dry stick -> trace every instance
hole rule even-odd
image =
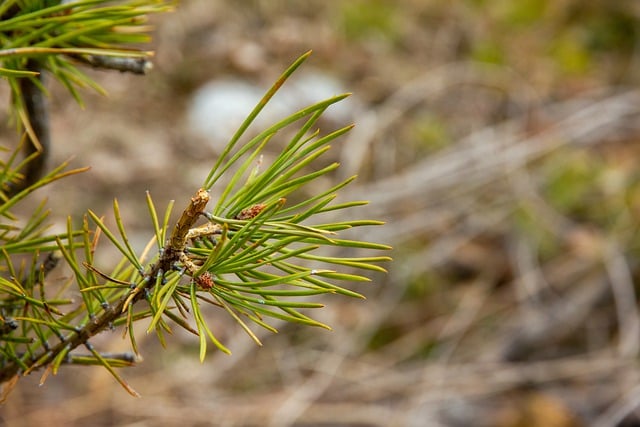
[[[630,414],[640,406],[640,386],[637,386],[628,392],[619,400],[615,402],[600,415],[596,419],[591,425],[594,427],[606,427],[618,425]]]
[[[66,350],[70,351],[88,342],[91,337],[109,328],[112,323],[123,315],[129,305],[138,302],[145,294],[144,290],[153,287],[155,283],[155,278],[159,272],[170,271],[174,263],[178,262],[186,247],[187,234],[202,214],[209,200],[209,195],[206,190],[200,189],[192,199],[178,221],[167,244],[158,261],[149,267],[148,271],[143,276],[141,283],[145,283],[144,287],[132,289],[124,295],[113,305],[108,306],[103,313],[47,351],[43,351],[27,364],[31,363],[29,371],[41,368],[52,362],[59,353]],[[6,366],[0,370],[0,385],[21,372],[18,364],[14,363]]]
[[[379,136],[388,132],[416,106],[427,106],[443,93],[447,93],[450,88],[458,86],[473,85],[500,90],[513,94],[510,98],[520,104],[525,105],[526,117],[530,115],[529,108],[540,103],[534,89],[506,67],[486,68],[480,71],[475,64],[461,62],[446,65],[430,70],[413,80],[406,83],[392,94],[388,98],[379,108],[367,111],[357,117],[356,121],[359,125],[351,132],[345,146],[349,149],[344,151],[340,161],[342,173],[352,174],[358,172],[362,167],[370,153],[371,147]]]
[[[324,355],[318,364],[316,372],[302,382],[298,387],[294,388],[282,402],[278,405],[279,407],[270,414],[270,418],[267,425],[270,427],[284,427],[296,424],[304,414],[325,392],[334,382],[335,378],[339,376],[339,371],[344,361],[347,357],[348,349],[352,346],[346,343],[343,347],[345,352],[338,351]]]
[[[631,125],[639,112],[640,91],[635,91],[600,99],[586,96],[577,109],[575,100],[550,106],[549,110],[561,118],[548,128],[533,136],[523,135],[526,118],[517,118],[499,125],[488,127],[472,133],[456,144],[414,164],[401,172],[386,179],[363,186],[345,190],[342,196],[345,200],[367,193],[370,203],[368,209],[369,215],[376,217],[387,217],[399,207],[406,206],[407,200],[414,203],[425,201],[431,204],[463,191],[468,194],[487,184],[505,176],[567,144],[578,145],[589,145],[602,136]],[[374,234],[385,230],[371,230]]]
[[[585,319],[592,313],[594,307],[604,302],[611,297],[608,282],[603,274],[586,279],[570,294],[553,302],[544,313],[539,313],[536,320],[527,318],[512,321],[509,326],[510,332],[493,348],[485,355],[485,359],[513,362],[525,360],[530,354],[555,342],[562,340],[584,324]]]
[[[525,363],[484,363],[473,361],[466,363],[456,363],[443,367],[439,364],[419,363],[409,363],[388,369],[378,370],[375,364],[370,364],[367,359],[361,360],[354,358],[348,367],[349,371],[348,383],[339,390],[333,390],[335,401],[342,402],[358,399],[369,403],[390,401],[401,396],[411,396],[425,393],[422,403],[451,403],[451,399],[494,396],[506,390],[511,391],[521,386],[540,387],[546,384],[574,381],[587,385],[596,384],[606,379],[627,377],[635,366],[635,362],[631,360],[624,360],[603,351],[576,356]],[[443,375],[447,375],[447,383],[441,385],[441,389],[433,389],[432,384]],[[430,391],[432,396],[427,398]]]
[[[618,322],[619,335],[618,354],[623,357],[636,358],[640,350],[638,339],[640,332],[640,313],[636,304],[636,295],[632,273],[624,254],[624,248],[621,248],[619,243],[612,238],[606,244],[604,256],[604,262],[611,286],[613,297],[615,303]]]

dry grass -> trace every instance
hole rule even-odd
[[[55,117],[59,159],[74,152],[80,164],[97,164],[97,177],[67,188],[57,185],[51,198],[77,210],[107,206],[116,194],[133,218],[144,208],[144,190],[149,187],[159,201],[191,193],[215,152],[193,140],[183,118],[188,95],[207,79],[229,74],[266,84],[298,54],[312,47],[316,52],[309,66],[333,71],[362,103],[354,113],[355,129],[336,150],[346,176],[357,172],[361,177],[343,196],[372,202],[358,214],[387,221],[387,226],[368,230],[363,237],[395,246],[390,272],[357,289],[367,295],[367,302],[329,298],[317,317],[335,328],[331,333],[275,323],[281,333],[259,335],[265,346],[259,349],[218,312],[212,312],[233,355],[213,354],[200,366],[190,340],[179,335],[164,352],[152,338],[143,336],[145,363],[123,374],[144,398],[132,399],[101,369],[67,369],[38,389],[34,377],[21,382],[1,412],[8,426],[69,425],[171,426],[176,425],[256,426],[608,426],[631,421],[640,402],[639,340],[637,226],[640,92],[632,88],[633,57],[622,85],[613,86],[604,66],[580,75],[557,74],[536,48],[536,38],[523,32],[504,42],[509,55],[505,65],[484,65],[469,59],[460,46],[483,34],[493,18],[460,1],[448,6],[405,0],[392,7],[399,31],[393,44],[378,36],[350,39],[338,14],[348,8],[347,2],[248,2],[234,6],[227,1],[185,0],[176,14],[159,20],[157,73],[144,80],[108,75],[103,80],[113,96],[108,100],[89,97],[89,108],[81,113],[65,100]],[[553,196],[558,173],[587,167],[584,197],[565,208]],[[420,131],[434,119],[444,129],[442,145],[431,145]],[[110,181],[110,161],[135,174]],[[123,346],[116,338],[105,340],[104,346]],[[148,225],[133,220],[142,235]]]

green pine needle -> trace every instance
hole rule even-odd
[[[351,177],[327,187],[319,185],[331,179],[340,164],[324,161],[332,146],[353,126],[348,126],[325,133],[316,127],[325,110],[349,95],[337,95],[297,111],[245,140],[246,132],[271,98],[309,56],[309,51],[298,58],[271,87],[241,125],[204,179],[203,185],[175,225],[170,221],[174,202],[168,202],[162,217],[149,192],[145,195],[152,232],[146,249],[139,253],[132,246],[117,199],[113,203],[114,227],[90,209],[77,229],[69,218],[66,233],[49,235],[46,223],[49,213],[41,203],[21,226],[10,211],[33,191],[84,169],[68,170],[66,162],[30,186],[10,196],[0,193],[0,241],[6,272],[0,279],[0,379],[5,365],[25,374],[43,366],[55,374],[66,363],[104,366],[131,395],[138,395],[114,370],[133,364],[131,360],[100,354],[88,340],[104,329],[122,327],[136,356],[139,352],[134,333],[135,322],[147,321],[147,333],[154,332],[164,347],[174,324],[198,336],[201,362],[211,347],[228,354],[230,350],[215,336],[212,320],[202,312],[205,303],[224,310],[257,345],[263,345],[251,328],[257,326],[276,333],[270,318],[327,329],[331,328],[306,314],[325,305],[315,299],[329,293],[364,299],[364,295],[347,288],[352,283],[372,280],[361,272],[386,273],[381,264],[391,260],[377,253],[391,248],[380,243],[343,238],[342,232],[356,227],[379,226],[384,223],[370,219],[330,221],[334,213],[366,205],[364,201],[335,202],[339,192],[356,178]],[[27,59],[36,59],[80,101],[79,88],[99,86],[78,68],[77,59],[91,55],[141,58],[149,53],[129,49],[128,44],[142,41],[148,32],[141,14],[167,10],[168,2],[133,0],[126,1],[82,0],[48,7],[31,9],[0,22],[0,75],[6,78],[15,99],[12,107],[21,124],[20,131],[33,135],[20,94],[19,78],[34,78],[32,72],[24,69]],[[51,290],[41,257],[56,255],[64,261],[72,273],[68,281]],[[110,270],[95,265],[100,235],[121,254],[122,260]],[[13,182],[30,159],[19,161],[18,148],[0,168],[0,184]],[[263,164],[262,153],[284,135],[289,135],[280,151],[268,164]],[[76,303],[61,297],[74,284],[81,296]],[[375,253],[356,257],[342,256],[342,248]],[[83,344],[91,353],[81,357],[73,351]],[[0,16],[8,10],[9,1],[0,4]],[[26,255],[28,262],[16,263],[15,258]],[[216,199],[206,208],[209,197]]]

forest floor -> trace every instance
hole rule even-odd
[[[386,275],[373,273],[371,283],[354,285],[367,301],[328,296],[314,316],[333,327],[333,332],[274,322],[279,334],[257,332],[265,345],[259,348],[221,310],[207,313],[233,355],[212,354],[200,365],[196,341],[177,333],[163,350],[154,335],[139,335],[144,362],[122,374],[143,399],[132,399],[102,368],[67,368],[38,388],[37,374],[21,381],[0,412],[6,426],[63,425],[175,426],[182,425],[251,426],[602,426],[639,424],[640,386],[640,313],[638,309],[640,182],[640,103],[638,50],[640,15],[636,7],[577,1],[480,2],[462,1],[254,1],[183,0],[174,13],[154,18],[154,69],[147,77],[89,71],[110,94],[107,98],[87,91],[83,110],[59,88],[52,88],[53,165],[73,156],[73,166],[92,166],[89,172],[46,189],[55,218],[63,224],[67,214],[79,218],[87,208],[108,216],[115,196],[137,245],[151,236],[145,198],[148,189],[159,207],[173,199],[181,207],[200,185],[224,143],[225,131],[195,121],[194,104],[201,89],[212,82],[242,83],[242,87],[266,89],[295,58],[312,48],[313,54],[292,80],[311,92],[324,84],[353,93],[351,100],[321,123],[329,130],[353,122],[357,126],[332,149],[331,156],[342,163],[338,178],[358,174],[356,182],[344,190],[343,199],[371,200],[355,215],[387,222],[385,226],[368,229],[360,237],[394,246]],[[117,331],[100,338],[100,346],[113,352],[128,349]],[[225,115],[235,100],[230,103],[211,115]],[[1,134],[3,144],[13,136],[9,129]]]

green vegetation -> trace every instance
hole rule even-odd
[[[316,126],[325,109],[348,96],[342,94],[309,106],[285,118],[249,139],[244,133],[279,88],[310,54],[301,55],[278,79],[233,136],[175,223],[170,220],[174,202],[159,208],[147,192],[148,217],[154,232],[142,253],[133,248],[118,200],[113,200],[113,228],[106,219],[89,210],[80,223],[69,217],[66,233],[50,234],[44,203],[23,221],[10,211],[35,190],[57,180],[85,171],[62,165],[50,171],[28,167],[48,152],[46,121],[30,106],[32,93],[43,94],[42,73],[51,73],[80,101],[78,87],[100,87],[78,68],[78,63],[136,72],[139,59],[146,61],[150,53],[134,50],[127,46],[148,41],[144,15],[171,10],[167,2],[87,0],[67,3],[5,1],[0,9],[2,74],[14,93],[12,107],[21,141],[2,165],[0,184],[2,200],[0,302],[0,382],[7,383],[39,369],[56,374],[63,364],[102,365],[133,395],[137,394],[114,369],[132,365],[139,359],[134,330],[140,322],[165,345],[167,334],[180,327],[197,336],[203,361],[210,344],[226,353],[230,352],[216,336],[202,312],[202,306],[215,305],[231,316],[257,344],[261,344],[251,324],[275,332],[267,318],[327,328],[304,312],[323,305],[308,299],[323,294],[361,295],[338,284],[369,279],[342,269],[385,271],[378,264],[389,259],[385,256],[346,257],[323,254],[323,248],[357,248],[376,251],[389,249],[385,245],[341,238],[341,232],[351,228],[383,224],[372,220],[321,221],[322,215],[367,204],[361,201],[334,202],[338,191],[353,181],[353,176],[317,193],[308,186],[338,168],[335,162],[309,171],[330,148],[330,143],[351,129],[351,125],[322,135]],[[102,354],[90,341],[95,335],[112,328],[122,328],[131,340],[132,353]],[[97,265],[95,259],[106,239],[123,257],[113,268]],[[261,164],[260,155],[271,139],[291,135],[280,154],[268,164]],[[48,273],[62,260],[73,274],[62,286],[48,280]],[[221,187],[222,177],[228,178],[220,197],[209,205],[209,190]],[[20,160],[20,151],[30,145],[26,159]],[[72,293],[80,294],[79,300],[70,299]]]

